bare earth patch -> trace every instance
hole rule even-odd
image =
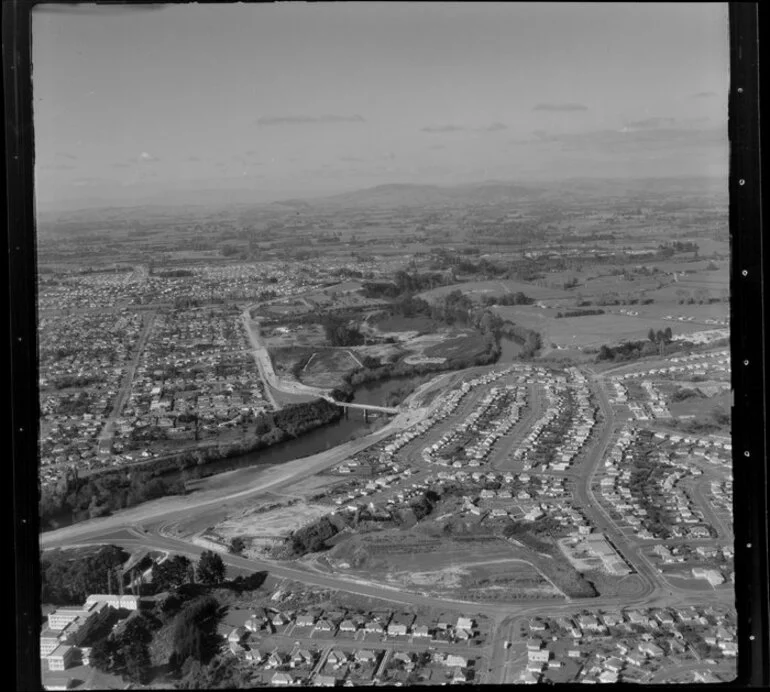
[[[329,506],[306,503],[303,499],[285,503],[276,508],[263,511],[258,507],[243,509],[214,526],[209,535],[219,537],[227,546],[235,536],[243,537],[247,545],[246,556],[260,557],[264,549],[271,547],[276,540],[281,540],[291,532],[329,513]]]

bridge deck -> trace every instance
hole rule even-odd
[[[380,406],[367,404],[363,404],[352,402],[344,402],[338,401],[330,397],[324,397],[328,401],[344,408],[351,408],[393,414],[397,414],[400,410],[397,408]]]

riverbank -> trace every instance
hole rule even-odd
[[[208,486],[199,479],[216,478],[229,474],[217,487],[240,483],[240,487],[259,480],[261,472],[272,467],[281,468],[299,459],[312,458],[316,455],[339,448],[344,451],[344,444],[378,432],[386,419],[371,415],[367,421],[358,411],[344,418],[342,409],[326,402],[322,403],[334,411],[333,421],[309,429],[303,434],[266,446],[246,447],[247,442],[242,441],[230,448],[229,453],[220,446],[207,455],[202,454],[202,450],[193,450],[190,456],[179,458],[157,459],[107,471],[98,476],[72,480],[67,488],[59,488],[58,499],[42,497],[41,504],[41,526],[46,530],[54,530],[129,510],[164,497],[168,501],[192,490],[196,493]],[[384,405],[393,387],[403,387],[415,380],[407,377],[395,381],[383,380],[366,385],[366,403]],[[460,371],[450,371],[438,376],[432,375],[428,382],[417,380],[402,405],[415,411],[421,394],[439,387],[439,383],[448,381]],[[286,415],[287,409],[283,409],[278,415]]]
[[[228,502],[237,501],[272,491],[305,477],[311,476],[335,465],[391,435],[420,422],[428,412],[424,409],[411,408],[398,415],[377,431],[329,450],[270,467],[249,467],[222,473],[199,483],[195,491],[187,495],[179,495],[152,500],[133,507],[120,510],[109,516],[90,519],[68,526],[43,532],[40,546],[45,549],[75,544],[127,526],[158,525],[200,516],[209,512],[220,513]]]
[[[189,477],[202,475],[202,469],[209,469],[209,473],[216,473],[215,466],[219,461],[248,457],[248,463],[258,463],[264,455],[266,463],[277,463],[281,461],[272,450],[276,448],[284,451],[283,461],[327,448],[332,444],[295,450],[285,448],[296,440],[299,446],[307,442],[307,435],[343,420],[343,410],[326,400],[317,400],[312,402],[290,406],[266,415],[258,423],[256,434],[228,444],[214,443],[208,446],[201,445],[172,455],[105,470],[80,477],[73,473],[65,478],[54,488],[47,488],[43,491],[40,503],[41,524],[45,527],[61,525],[119,510],[162,496],[181,494],[185,492],[185,483]],[[348,440],[351,431],[344,432]]]

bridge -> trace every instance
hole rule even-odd
[[[358,410],[362,410],[367,421],[370,412],[392,415],[399,413],[399,408],[388,407],[350,402],[344,402],[336,400],[330,395],[324,395],[323,398],[329,402],[345,409],[346,418],[350,409]]]

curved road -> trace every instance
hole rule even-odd
[[[267,570],[273,575],[307,584],[376,598],[405,605],[458,609],[470,615],[474,613],[492,618],[496,631],[492,639],[489,677],[491,682],[512,681],[513,667],[520,657],[518,650],[505,650],[501,642],[506,639],[515,643],[514,630],[519,619],[552,613],[577,612],[583,607],[662,607],[703,602],[703,593],[672,587],[666,583],[636,546],[631,545],[596,499],[590,486],[613,436],[614,421],[611,407],[604,392],[599,388],[599,402],[605,416],[604,429],[594,448],[587,468],[576,485],[576,496],[599,530],[605,531],[619,550],[636,568],[645,585],[644,591],[633,596],[612,596],[564,601],[521,600],[514,603],[488,603],[450,599],[354,578],[343,573],[328,574],[310,571],[297,564],[253,559],[222,553],[223,560],[231,569],[249,571]],[[45,533],[41,536],[41,548],[47,549],[80,545],[109,543],[135,549],[142,547],[197,556],[207,548],[184,539],[167,535],[166,529],[175,522],[222,510],[225,503],[265,492],[314,474],[339,462],[393,433],[420,422],[435,406],[417,408],[420,396],[455,373],[444,373],[415,391],[404,404],[401,412],[379,431],[331,450],[260,472],[258,481],[249,487],[234,492],[226,488],[204,490],[191,496],[166,498],[120,512],[112,516],[88,521]],[[729,601],[735,598],[730,589],[707,594],[711,601]]]

